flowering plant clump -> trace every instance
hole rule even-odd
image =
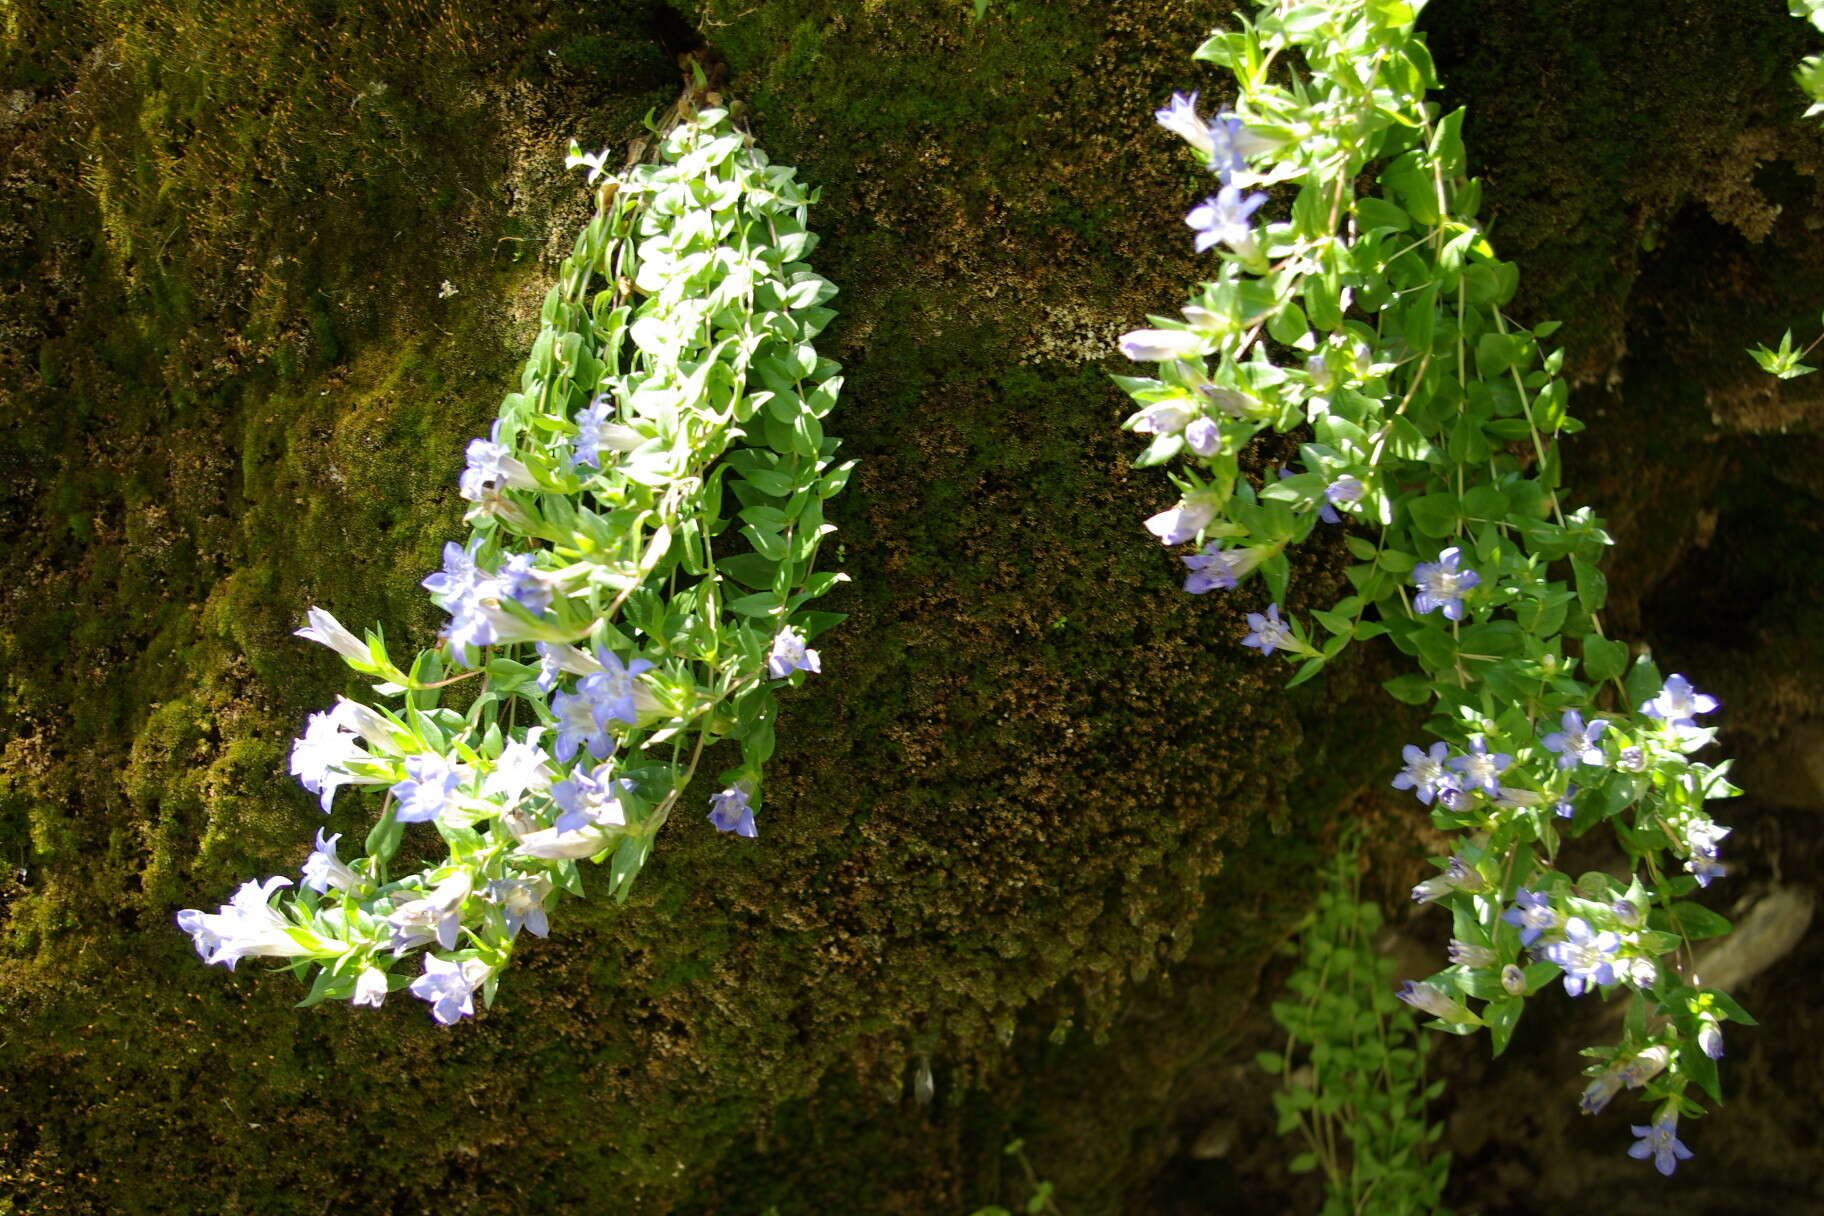
[[[1150,438],[1139,467],[1169,465],[1180,502],[1146,525],[1163,544],[1196,546],[1182,559],[1189,594],[1231,589],[1258,572],[1270,595],[1241,643],[1296,662],[1292,685],[1312,678],[1351,642],[1385,636],[1419,668],[1386,684],[1399,701],[1432,707],[1432,742],[1406,745],[1393,787],[1410,791],[1459,842],[1439,875],[1419,885],[1413,898],[1450,909],[1455,931],[1449,966],[1401,995],[1451,1033],[1489,1032],[1497,1055],[1507,1044],[1528,998],[1561,977],[1565,993],[1633,996],[1621,1041],[1598,1050],[1589,1109],[1601,1109],[1621,1078],[1659,1105],[1653,1128],[1702,1113],[1697,1090],[1718,1098],[1719,1023],[1750,1020],[1735,1002],[1690,973],[1690,942],[1728,931],[1727,921],[1684,897],[1725,874],[1708,800],[1735,794],[1722,764],[1692,759],[1715,735],[1698,721],[1718,704],[1602,633],[1604,528],[1589,509],[1564,509],[1555,436],[1575,430],[1549,322],[1527,330],[1505,312],[1519,278],[1475,223],[1481,185],[1465,175],[1462,110],[1444,115],[1424,98],[1437,83],[1425,42],[1412,30],[1423,0],[1266,0],[1253,20],[1214,34],[1195,54],[1230,71],[1239,89],[1232,108],[1205,115],[1194,96],[1176,96],[1158,115],[1217,179],[1217,193],[1187,217],[1196,248],[1214,251],[1214,272],[1180,312],[1121,338],[1129,359],[1159,364],[1151,377],[1116,377],[1138,407],[1126,427]],[[1289,547],[1330,526],[1343,529],[1351,594],[1303,619],[1285,611]],[[1607,824],[1628,859],[1628,872],[1567,875],[1556,866],[1563,841]],[[1242,468],[1243,449],[1259,434],[1304,429],[1299,463],[1267,477]],[[1677,1154],[1653,1140],[1656,1163],[1667,1169]]]
[[[216,914],[186,909],[177,920],[209,963],[270,956],[313,978],[305,1005],[333,998],[373,1006],[407,985],[447,1025],[489,1001],[521,931],[545,937],[555,904],[584,890],[579,861],[607,863],[607,889],[623,899],[711,744],[728,739],[740,752],[705,811],[717,830],[754,837],[764,767],[774,748],[775,689],[822,668],[808,642],[841,618],[806,607],[845,576],[812,571],[827,525],[823,507],[850,475],[821,426],[840,389],[839,367],[813,348],[836,288],[808,268],[807,192],[790,169],[771,164],[700,84],[656,135],[655,160],[613,175],[572,145],[570,160],[599,185],[598,206],[544,302],[540,336],[488,436],[469,443],[459,486],[472,530],[423,584],[450,619],[438,645],[401,670],[377,628],[359,639],[316,606],[299,635],[327,646],[375,683],[372,704],[348,700],[312,717],[292,750],[291,770],[329,813],[344,786],[379,794],[379,816],[359,858],[338,856],[339,835],[318,834],[297,886],[283,876],[245,884]],[[411,824],[442,837],[448,857],[416,873],[393,874],[392,863]],[[466,686],[466,707],[441,703]],[[426,950],[415,977],[404,960]]]

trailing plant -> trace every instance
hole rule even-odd
[[[1763,370],[1782,379],[1790,379],[1814,372],[1816,368],[1803,363],[1824,339],[1824,333],[1801,349],[1795,347],[1792,332],[1788,328],[1776,350],[1762,344],[1749,352]],[[1812,55],[1803,59],[1794,77],[1812,103],[1804,114],[1808,119],[1824,114],[1824,55]],[[1792,16],[1808,21],[1819,33],[1824,33],[1824,0],[1789,0],[1789,10]]]
[[[372,698],[313,714],[291,754],[291,770],[329,813],[344,786],[382,795],[362,857],[341,859],[336,835],[319,832],[297,888],[282,875],[246,884],[215,914],[186,909],[177,919],[208,963],[271,956],[312,981],[304,1005],[332,998],[374,1006],[407,983],[444,1024],[472,1013],[475,990],[489,1003],[522,930],[543,937],[560,894],[583,895],[582,860],[606,864],[606,890],[623,900],[711,746],[727,740],[740,756],[720,773],[707,818],[720,831],[754,837],[764,768],[775,747],[776,687],[821,670],[812,640],[841,617],[808,608],[845,576],[812,571],[827,524],[822,503],[842,489],[852,465],[831,462],[839,441],[822,432],[841,385],[838,366],[813,348],[836,289],[803,262],[817,238],[805,228],[810,192],[758,150],[700,78],[655,135],[656,160],[616,174],[572,145],[569,164],[586,169],[599,204],[545,299],[538,338],[488,437],[470,442],[459,488],[472,530],[423,584],[450,619],[436,647],[397,667],[378,627],[359,639],[319,607],[300,632],[375,681]],[[446,857],[412,873],[393,872],[408,830],[443,841]],[[423,948],[423,974],[411,979],[399,964]]]
[[[1295,1174],[1321,1167],[1327,1184],[1323,1216],[1429,1216],[1446,1211],[1441,1201],[1449,1173],[1449,1154],[1427,1152],[1444,1128],[1426,1121],[1425,1104],[1443,1090],[1443,1081],[1425,1082],[1425,1045],[1409,1009],[1392,992],[1393,963],[1376,951],[1374,937],[1381,924],[1379,907],[1359,898],[1357,853],[1351,849],[1340,852],[1297,948],[1300,963],[1286,984],[1292,996],[1272,1003],[1272,1015],[1288,1036],[1284,1051],[1259,1053],[1256,1063],[1281,1081],[1274,1099],[1280,1136],[1298,1129],[1308,1147],[1289,1164]]]
[[[1506,312],[1519,280],[1476,223],[1482,187],[1465,173],[1462,109],[1444,115],[1424,97],[1438,82],[1425,42],[1413,30],[1423,0],[1266,0],[1253,18],[1212,35],[1195,54],[1231,73],[1239,90],[1233,108],[1208,119],[1182,94],[1157,114],[1218,178],[1218,191],[1187,215],[1198,251],[1214,251],[1214,272],[1181,311],[1121,338],[1127,358],[1159,364],[1154,377],[1116,377],[1138,406],[1125,427],[1151,439],[1138,466],[1169,466],[1181,499],[1146,526],[1166,546],[1196,545],[1183,559],[1190,594],[1233,588],[1258,573],[1272,602],[1250,615],[1243,644],[1296,662],[1292,685],[1311,679],[1351,643],[1385,636],[1417,666],[1386,685],[1398,701],[1430,707],[1430,746],[1407,746],[1395,787],[1412,791],[1457,846],[1413,896],[1451,911],[1455,938],[1448,966],[1400,995],[1450,1033],[1488,1032],[1499,1055],[1531,997],[1559,978],[1566,993],[1632,997],[1620,1041],[1596,1050],[1583,1109],[1599,1112],[1622,1086],[1639,1087],[1656,1110],[1632,1151],[1669,1173],[1686,1151],[1676,1137],[1677,1119],[1702,1114],[1699,1092],[1717,1100],[1722,1021],[1748,1021],[1738,1004],[1691,973],[1690,942],[1727,931],[1727,921],[1686,897],[1725,873],[1706,800],[1736,794],[1721,764],[1691,759],[1715,734],[1696,722],[1717,703],[1603,633],[1605,530],[1590,508],[1565,509],[1556,437],[1574,430],[1550,322],[1526,328]],[[1286,612],[1290,547],[1334,526],[1350,552],[1349,595],[1302,618]],[[1613,833],[1629,871],[1571,876],[1557,864],[1565,840],[1601,827]],[[1262,474],[1242,460],[1257,435],[1299,431],[1298,461]]]

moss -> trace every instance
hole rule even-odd
[[[7,529],[1,663],[0,840],[24,881],[0,880],[7,960],[0,970],[0,1194],[33,1211],[561,1210],[613,1195],[629,1211],[941,1211],[1018,1195],[998,1147],[1018,1134],[1080,1212],[1119,1211],[1169,1170],[1184,1124],[1221,1088],[1261,962],[1299,914],[1338,810],[1381,814],[1362,794],[1409,723],[1384,711],[1376,657],[1287,695],[1278,672],[1232,645],[1250,598],[1189,599],[1135,523],[1170,497],[1161,477],[1130,474],[1106,351],[1133,317],[1170,308],[1198,268],[1172,218],[1200,185],[1149,118],[1160,96],[1199,79],[1184,54],[1217,13],[1178,3],[1001,5],[978,23],[957,3],[684,5],[725,65],[765,148],[823,189],[817,267],[845,289],[829,349],[849,367],[837,432],[862,465],[832,512],[852,583],[831,598],[851,618],[823,644],[827,679],[787,699],[759,842],[729,842],[687,815],[674,824],[627,905],[566,904],[550,943],[528,943],[491,1014],[449,1033],[401,997],[376,1013],[288,1007],[300,992],[286,976],[202,972],[169,918],[256,873],[291,871],[322,816],[284,774],[287,743],[305,714],[348,685],[329,657],[289,636],[309,602],[415,645],[438,624],[416,584],[456,525],[455,461],[514,378],[549,268],[541,251],[566,248],[584,203],[553,163],[563,138],[624,142],[661,93],[676,18],[645,5],[134,5],[17,6],[0,62],[10,86],[40,90],[7,160],[33,228],[0,248],[18,292],[0,299],[0,359],[25,391],[3,454],[26,474],[0,489]],[[1719,146],[1704,128],[1648,183],[1642,155],[1615,148],[1635,113],[1681,124],[1702,106],[1759,96],[1788,40],[1758,11],[1742,30],[1701,36],[1744,63],[1707,92],[1633,103],[1560,45],[1563,105],[1540,110],[1537,131],[1567,130],[1598,97],[1632,105],[1575,155],[1593,171],[1564,199],[1535,140],[1481,138],[1502,207],[1504,245],[1574,324],[1619,319],[1626,287],[1591,269],[1604,256],[1648,267],[1597,200],[1627,182],[1675,246],[1683,226],[1673,174]],[[1519,122],[1489,73],[1538,39],[1527,4],[1508,2],[1438,35],[1482,115]],[[1317,547],[1298,556],[1293,606],[1334,592],[1342,554]],[[932,1061],[939,1098],[918,1108],[906,1082],[921,1056]],[[56,9],[71,26],[62,57],[30,42]],[[368,814],[348,797],[327,826],[358,837]],[[1588,6],[1602,40],[1625,32]]]

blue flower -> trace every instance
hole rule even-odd
[[[758,835],[750,802],[750,791],[739,784],[726,788],[711,798],[711,808],[707,818],[718,830],[752,838]]]
[[[1428,753],[1413,745],[1405,745],[1402,755],[1407,767],[1394,777],[1391,784],[1395,789],[1412,789],[1423,804],[1429,805],[1447,783],[1454,784],[1454,780],[1446,771],[1447,744],[1435,741]]]
[[[634,678],[653,668],[654,664],[644,659],[635,659],[624,665],[619,657],[605,647],[597,645],[595,654],[604,671],[584,677],[578,688],[594,701],[596,721],[604,727],[609,720],[617,720],[628,725],[638,725],[639,717],[635,696]]]
[[[1267,614],[1247,613],[1247,622],[1251,631],[1243,638],[1243,645],[1258,649],[1262,655],[1269,655],[1277,649],[1295,650],[1295,642],[1290,631],[1280,618],[1277,603],[1270,604]]]
[[[1558,915],[1546,894],[1532,892],[1523,887],[1517,893],[1515,906],[1505,911],[1503,917],[1505,922],[1522,930],[1520,939],[1523,946],[1531,946],[1545,932],[1556,928],[1559,922]]]
[[[307,791],[319,795],[321,809],[327,815],[330,811],[338,786],[356,781],[346,770],[351,763],[373,759],[358,744],[356,735],[347,728],[345,716],[337,711],[312,713],[308,718],[305,734],[294,741],[290,759],[290,770]]]
[[[600,453],[602,446],[602,430],[613,412],[606,394],[594,399],[589,406],[576,416],[578,434],[572,442],[572,460],[577,466],[600,467]]]
[[[1174,546],[1191,540],[1214,519],[1217,508],[1216,496],[1208,494],[1194,494],[1187,497],[1174,507],[1150,517],[1145,524],[1146,529],[1165,545]]]
[[[497,586],[491,577],[476,564],[473,550],[448,541],[443,549],[444,569],[425,578],[421,584],[432,593],[432,600],[452,616],[444,632],[452,647],[467,662],[471,648],[492,645],[499,639],[482,600],[497,593]]]
[[[527,553],[510,556],[499,572],[497,593],[511,598],[519,603],[535,616],[543,615],[552,605],[553,591],[546,574],[534,567],[534,555]]]
[[[1611,1066],[1592,1078],[1581,1095],[1579,1104],[1581,1112],[1587,1115],[1600,1114],[1624,1086],[1623,1075],[1620,1069]]]
[[[386,919],[391,932],[390,947],[397,954],[434,940],[445,950],[455,947],[461,927],[460,909],[472,890],[472,876],[464,871],[446,879],[426,895],[397,904]]]
[[[532,489],[538,484],[524,464],[511,455],[511,449],[498,441],[503,421],[498,418],[492,426],[489,439],[473,439],[466,450],[466,468],[459,481],[459,496],[470,502],[478,502],[507,488]]]
[[[553,751],[560,762],[567,764],[576,756],[579,747],[586,746],[591,756],[597,760],[604,760],[613,753],[617,745],[605,724],[606,715],[598,712],[598,701],[584,689],[574,693],[556,692],[551,701],[551,708],[557,720],[557,731]]]
[[[262,881],[249,880],[240,886],[228,904],[220,905],[216,914],[208,914],[194,908],[181,911],[175,919],[180,928],[193,937],[193,945],[207,964],[220,963],[232,971],[242,957],[291,957],[300,952],[289,921],[269,903],[280,887],[291,885],[289,879],[275,876]]]
[[[1443,551],[1436,562],[1418,563],[1412,573],[1412,579],[1419,592],[1414,601],[1414,610],[1422,615],[1441,608],[1444,617],[1453,621],[1463,620],[1465,613],[1462,594],[1480,584],[1480,575],[1473,570],[1458,570],[1462,550],[1454,546]]]
[[[1576,783],[1570,783],[1560,798],[1554,806],[1554,814],[1561,819],[1572,819],[1575,815],[1574,799],[1579,791]]]
[[[1690,1159],[1694,1154],[1676,1138],[1677,1114],[1669,1111],[1651,1126],[1631,1125],[1632,1134],[1641,1138],[1628,1149],[1630,1157],[1641,1161],[1652,1156],[1656,1168],[1663,1176],[1670,1176],[1674,1171],[1678,1161]]]
[[[807,649],[804,635],[794,627],[784,625],[774,637],[767,663],[769,677],[776,679],[784,678],[794,671],[800,670],[812,673],[821,673],[820,658],[816,651]]]
[[[1727,876],[1728,871],[1726,866],[1713,858],[1693,857],[1685,862],[1684,868],[1695,877],[1700,887],[1707,887],[1715,879]]]
[[[460,963],[445,960],[435,955],[425,955],[424,973],[410,984],[410,992],[431,1004],[433,1018],[442,1025],[449,1025],[473,1013],[472,993],[486,975],[486,965],[475,959]]]
[[[1603,719],[1593,719],[1586,725],[1579,712],[1574,710],[1565,710],[1561,717],[1561,731],[1547,734],[1543,741],[1545,748],[1560,754],[1556,765],[1561,769],[1570,769],[1581,763],[1593,766],[1601,766],[1605,759],[1602,749],[1596,742],[1610,723]]]
[[[1572,917],[1565,923],[1565,939],[1549,943],[1542,952],[1545,958],[1561,967],[1564,972],[1564,987],[1568,996],[1580,996],[1590,984],[1605,986],[1617,982],[1614,965],[1621,942],[1619,935],[1612,931],[1593,933],[1586,921],[1579,917]]]
[[[331,888],[347,889],[357,884],[358,877],[347,865],[338,859],[337,850],[340,834],[325,837],[322,829],[317,830],[314,850],[307,860],[302,871],[303,886],[325,895]]]
[[[1469,754],[1453,757],[1448,763],[1450,767],[1461,774],[1466,785],[1481,788],[1492,795],[1499,794],[1498,776],[1512,764],[1513,756],[1505,753],[1488,753],[1485,739],[1480,734],[1472,737]]]
[[[1335,510],[1336,506],[1351,504],[1360,501],[1366,492],[1366,486],[1359,478],[1345,473],[1329,483],[1324,490],[1325,503],[1319,507],[1318,516],[1324,523],[1337,524],[1342,522],[1342,516]]]
[[[538,937],[547,937],[549,929],[547,914],[542,902],[552,887],[549,881],[542,878],[528,879],[509,878],[490,881],[488,889],[489,898],[499,904],[510,936],[516,936],[522,927]]]
[[[591,825],[602,827],[622,827],[627,823],[626,812],[620,801],[620,792],[633,790],[632,779],[613,777],[611,765],[599,765],[591,772],[576,771],[569,779],[554,784],[551,791],[554,800],[563,812],[552,824],[559,833],[579,831]]]
[[[1223,540],[1210,540],[1198,554],[1184,556],[1180,559],[1190,572],[1184,583],[1184,590],[1192,594],[1202,594],[1215,589],[1233,589],[1241,578],[1250,573],[1261,564],[1267,553],[1266,547],[1246,547],[1225,550]]]
[[[397,801],[396,819],[402,823],[434,821],[455,795],[466,776],[464,769],[438,753],[419,753],[405,758],[407,778],[393,785],[390,790]]]
[[[1189,213],[1184,221],[1197,232],[1195,249],[1202,252],[1219,243],[1227,245],[1238,253],[1246,254],[1254,248],[1254,237],[1250,216],[1267,201],[1267,195],[1258,192],[1244,197],[1237,186],[1229,184]]]
[[[1641,706],[1641,712],[1649,717],[1664,721],[1671,727],[1695,727],[1694,715],[1712,712],[1718,708],[1718,701],[1714,697],[1696,692],[1687,679],[1678,673],[1666,678],[1661,693]]]
[[[1187,95],[1175,92],[1167,106],[1155,111],[1155,118],[1163,127],[1184,139],[1207,159],[1213,151],[1211,127],[1196,112],[1197,92]]]
[[[1723,1037],[1720,1026],[1714,1017],[1704,1017],[1700,1022],[1697,1039],[1700,1048],[1710,1059],[1722,1059],[1725,1054]]]

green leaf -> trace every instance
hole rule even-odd
[[[1619,676],[1624,669],[1628,655],[1627,646],[1593,634],[1583,639],[1583,648],[1586,677],[1593,682],[1602,682]]]
[[[1732,922],[1719,914],[1699,904],[1688,902],[1672,904],[1667,910],[1667,914],[1683,935],[1693,941],[1726,935],[1733,930]]]
[[[1437,491],[1409,501],[1407,506],[1415,527],[1425,536],[1435,539],[1442,539],[1454,533],[1459,517],[1459,503],[1455,494],[1447,491]]]
[[[1422,673],[1409,673],[1383,682],[1382,687],[1393,698],[1403,703],[1413,705],[1422,705],[1427,703],[1433,695],[1433,688],[1431,678]]]
[[[1516,997],[1507,997],[1489,1002],[1482,1011],[1482,1016],[1491,1033],[1493,1056],[1498,1057],[1504,1052],[1523,1011],[1524,1000]]]

